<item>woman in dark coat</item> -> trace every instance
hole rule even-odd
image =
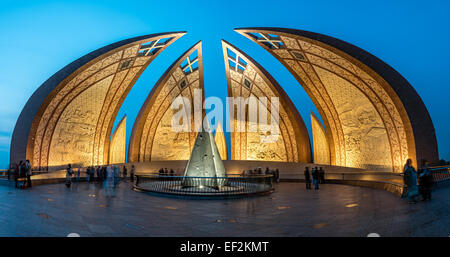
[[[412,160],[408,158],[407,162],[404,167],[404,173],[403,171],[404,177],[404,182],[406,186],[407,192],[407,196],[410,204],[411,203],[416,203],[417,201],[417,196],[419,195],[417,183],[417,175],[416,171],[412,165]]]

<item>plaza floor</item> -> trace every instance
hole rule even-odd
[[[323,185],[319,191],[305,190],[302,183],[280,183],[273,194],[258,197],[224,200],[192,200],[162,197],[133,191],[130,183],[121,182],[116,190],[116,197],[106,197],[101,185],[81,182],[68,189],[63,184],[45,185],[25,190],[19,190],[9,186],[0,186],[0,236],[51,236],[64,237],[71,233],[76,233],[82,236],[256,236],[351,236],[364,237],[371,233],[376,233],[382,236],[450,236],[450,188],[439,189],[434,194],[434,199],[430,202],[422,202],[412,205],[392,194],[381,190],[341,185]]]

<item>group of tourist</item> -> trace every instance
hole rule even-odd
[[[114,192],[116,187],[122,178],[126,180],[128,171],[125,165],[121,173],[117,165],[109,165],[107,166],[99,166],[95,167],[91,166],[87,167],[86,172],[86,182],[95,182],[103,183],[106,195],[107,196],[114,196]],[[68,188],[70,188],[73,180],[72,176],[75,175],[76,181],[80,181],[80,177],[83,168],[81,167],[78,168],[76,174],[74,172],[71,164],[68,164],[66,171],[66,181],[65,183]],[[130,172],[130,180],[134,181],[135,168],[132,164]]]
[[[98,166],[96,167],[92,166],[88,166],[86,170],[86,181],[88,182],[99,181],[103,181],[107,179],[107,167],[109,166]],[[112,165],[116,177],[120,177],[120,173],[122,174],[121,178],[126,179],[128,175],[128,171],[126,166],[123,166],[122,172],[120,172],[119,167],[115,165]],[[133,164],[130,173],[130,178],[133,182],[134,178],[134,166]],[[81,166],[78,170],[77,174],[77,178],[79,178],[79,174],[83,171]]]
[[[175,171],[172,169],[170,169],[170,171],[166,168],[161,168],[160,170],[159,168],[158,174],[161,176],[175,176]]]
[[[267,167],[266,168],[264,172],[264,174],[261,167],[259,167],[257,168],[248,170],[248,171],[243,170],[241,174],[241,176],[249,176],[268,175],[272,175],[273,181],[278,183],[279,181],[279,169],[272,170]]]
[[[432,188],[434,183],[432,173],[430,169],[427,161],[423,161],[422,168],[417,171],[412,165],[412,160],[408,159],[404,167],[403,172],[404,185],[407,187],[404,190],[404,194],[408,199],[410,204],[417,203],[420,196],[422,197],[422,200],[426,201],[431,200],[431,196]]]
[[[14,169],[14,173],[15,187],[24,189],[25,188],[30,188],[32,187],[31,178],[32,172],[31,165],[28,159],[25,161],[21,161],[17,164],[15,165]],[[20,185],[19,184],[20,180],[22,180],[24,184]],[[9,179],[9,170],[8,172],[8,181]]]
[[[319,184],[324,184],[325,182],[325,172],[323,168],[322,167],[318,168],[317,166],[312,168],[311,172],[310,173],[309,168],[310,167],[306,166],[304,172],[304,178],[306,186],[306,189],[312,189],[311,186],[311,181],[314,185],[314,189],[317,190],[319,190]],[[312,177],[312,181],[311,179]]]

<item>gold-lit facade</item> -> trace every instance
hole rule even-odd
[[[236,112],[229,112],[234,113],[234,117],[230,117],[230,126],[233,126],[233,132],[231,132],[231,160],[255,160],[289,162],[311,162],[311,149],[308,135],[305,124],[287,95],[274,79],[257,63],[247,55],[237,48],[225,41],[222,41],[223,51],[226,69],[228,89],[228,95],[234,98],[241,97],[246,98],[251,97],[255,97],[259,99],[262,97],[267,97],[267,107],[270,106],[271,97],[278,97],[279,101],[279,127],[280,135],[275,142],[263,142],[260,137],[264,135],[263,131],[251,132],[249,127],[256,124],[250,124],[248,117],[248,110],[246,110],[246,120],[238,120]],[[238,131],[241,127],[246,127],[245,131]]]
[[[425,118],[422,125],[432,132],[429,142],[436,148],[420,155],[434,160],[437,156],[437,149],[433,126],[424,105],[412,88],[398,73],[375,57],[358,48],[339,40],[315,33],[294,30],[273,28],[247,28],[235,30],[263,47],[273,55],[289,69],[310,96],[320,113],[324,121],[331,154],[331,164],[335,165],[370,169],[375,170],[400,171],[407,158],[412,158],[415,163],[417,159],[415,141],[424,129],[417,126],[417,136],[414,136],[410,118],[420,111],[408,113],[404,105],[407,102],[417,101],[416,106],[410,107],[420,110]],[[370,59],[368,63],[387,75],[383,77],[356,57],[366,56],[366,61]],[[409,95],[410,99],[400,99],[396,93]],[[386,82],[385,78],[390,79],[391,83]]]
[[[221,123],[219,122],[216,129],[214,137],[217,148],[222,160],[226,160],[228,159],[228,155],[226,139],[224,133]]]
[[[141,74],[153,59],[166,48],[185,33],[165,33],[149,35],[121,41],[95,51],[81,58],[70,64],[57,73],[42,85],[31,98],[23,110],[15,129],[11,149],[11,160],[22,159],[30,159],[33,167],[45,169],[49,167],[65,165],[69,163],[81,165],[100,165],[108,163],[110,151],[109,147],[111,131],[118,111],[128,93]],[[19,141],[28,132],[26,151]],[[33,119],[31,126],[28,126],[26,119]]]
[[[317,164],[321,164],[330,165],[330,156],[329,145],[328,143],[326,134],[325,129],[320,121],[315,115],[315,114],[311,112],[311,123],[313,142],[313,149],[314,163]]]
[[[196,92],[201,92],[198,99],[202,104],[204,97],[202,47],[201,41],[199,42],[182,55],[164,74],[153,88],[142,107],[134,124],[130,140],[128,158],[130,162],[164,161],[173,160],[188,160],[197,135],[194,128],[194,119],[196,116],[194,113],[194,100]],[[177,110],[171,108],[172,101],[180,96],[190,101],[190,104],[185,104],[186,117],[190,117],[192,132],[178,132],[173,129],[172,124],[172,119]],[[202,112],[202,106],[200,106],[200,112]],[[201,113],[197,116],[202,118]]]
[[[119,123],[113,133],[111,139],[110,145],[109,162],[110,164],[119,163],[125,163],[126,159],[126,115],[124,115],[124,116]]]

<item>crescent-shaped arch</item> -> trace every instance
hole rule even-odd
[[[201,105],[203,102],[204,96],[202,45],[200,41],[188,50],[173,63],[160,78],[151,91],[140,110],[133,126],[132,133],[130,139],[128,153],[128,162],[135,162],[161,161],[174,160],[188,160],[192,150],[197,134],[193,128],[195,117],[200,118],[200,125],[201,121],[202,105],[200,107],[200,115],[196,116],[194,111],[196,99]],[[172,129],[172,119],[176,111],[171,108],[172,101],[180,96],[190,102],[184,104],[186,115],[190,119],[192,130],[187,132],[177,132]],[[200,95],[194,95],[198,91]]]
[[[338,39],[316,33],[299,30],[279,28],[240,28],[235,31],[255,42],[264,48],[280,61],[295,77],[313,101],[324,121],[331,155],[331,164],[336,165],[369,169],[400,172],[407,158],[411,158],[415,165],[425,159],[432,162],[438,160],[437,143],[433,123],[423,102],[411,85],[394,69],[373,55],[355,46]]]
[[[112,127],[118,111],[126,96],[141,74],[154,58],[168,46],[185,34],[185,32],[172,32],[146,35],[120,41],[98,49],[80,58],[61,69],[41,85],[29,99],[22,111],[17,122],[12,136],[10,162],[15,163],[20,160],[29,159],[34,168],[39,169],[57,168],[68,163],[83,165],[100,165],[108,163],[109,144]]]
[[[249,132],[250,120],[246,117],[245,123],[246,131],[242,132],[236,131],[241,122],[235,116],[230,118],[230,125],[235,127],[231,135],[231,159],[236,160],[254,160],[271,161],[294,162],[302,162],[307,163],[311,162],[311,150],[309,136],[304,122],[293,103],[283,89],[267,71],[253,59],[238,48],[223,40],[222,44],[227,76],[228,92],[229,97],[240,97],[247,98],[252,96],[258,98],[265,97],[269,107],[271,97],[277,97],[279,100],[279,125],[280,135],[275,142],[261,143],[261,131],[255,132]]]

